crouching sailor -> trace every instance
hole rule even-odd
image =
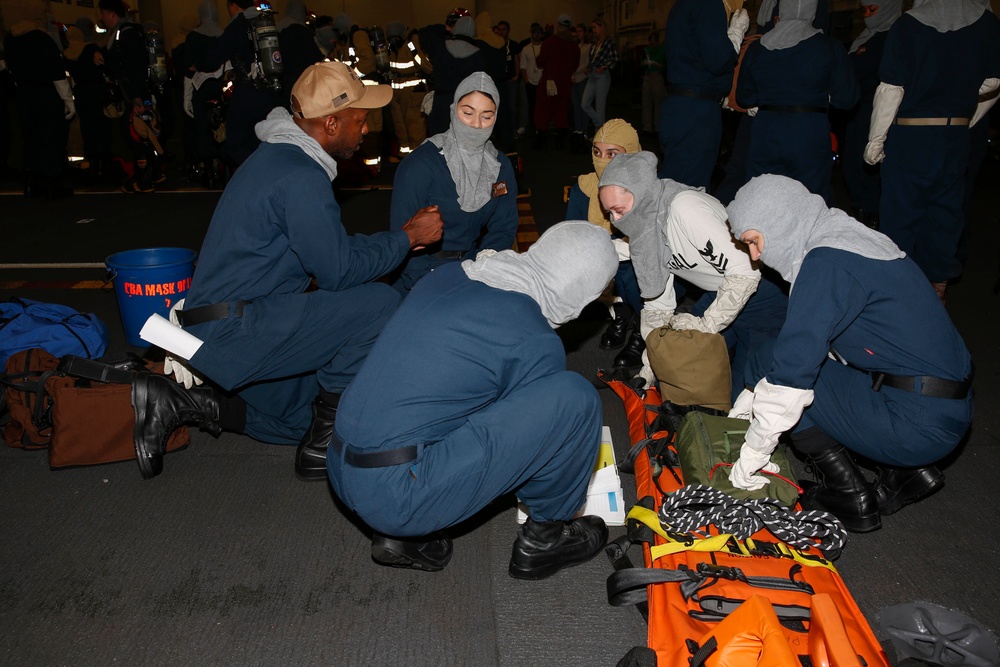
[[[423,277],[389,321],[354,379],[342,396],[327,460],[331,483],[339,497],[373,529],[372,556],[381,564],[430,571],[442,570],[452,556],[452,542],[445,530],[473,515],[502,494],[515,492],[531,515],[518,532],[508,570],[515,579],[539,579],[594,557],[606,543],[607,529],[601,517],[574,517],[585,502],[588,484],[599,449],[602,409],[596,390],[586,378],[567,370],[563,343],[553,329],[573,319],[602,292],[619,266],[608,232],[585,221],[569,221],[553,226],[525,253],[485,250],[474,260],[448,264]]]
[[[734,235],[749,246],[751,256],[776,269],[792,286],[785,322],[771,352],[763,347],[751,358],[746,375],[757,383],[739,397],[732,414],[752,419],[739,459],[731,471],[731,481],[740,488],[755,489],[768,482],[756,472],[767,467],[779,435],[789,430],[793,446],[811,459],[822,481],[806,496],[839,517],[849,531],[864,532],[880,528],[880,515],[887,515],[940,489],[945,477],[933,464],[954,450],[971,424],[973,405],[971,390],[972,363],[964,342],[918,266],[887,237],[868,228],[836,209],[828,209],[821,197],[809,193],[802,184],[783,176],[763,175],[744,186],[728,209]],[[875,484],[868,482],[851,456],[854,452],[880,466]]]

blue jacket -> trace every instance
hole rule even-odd
[[[459,205],[456,187],[443,155],[434,143],[425,142],[401,162],[395,175],[390,216],[390,229],[399,230],[422,207],[436,205],[444,222],[443,235],[440,242],[412,254],[403,270],[408,287],[434,267],[428,256],[439,251],[464,251],[466,258],[473,258],[480,249],[504,250],[512,248],[516,237],[518,222],[516,178],[509,159],[504,154],[497,154],[501,165],[497,181],[506,184],[506,194],[494,196],[479,210],[472,212],[463,211]]]
[[[409,237],[400,230],[369,235],[348,235],[341,222],[341,211],[334,197],[328,176],[320,165],[295,145],[263,143],[243,164],[226,187],[214,213],[200,253],[192,284],[185,305],[185,309],[237,299],[250,301],[267,296],[304,292],[313,279],[320,290],[338,291],[366,283],[388,273],[402,261],[409,249]]]
[[[822,247],[813,250],[805,257],[789,298],[787,317],[776,342],[771,370],[766,376],[774,384],[811,390],[823,364],[838,363],[827,357],[832,348],[853,367],[867,371],[909,376],[929,376],[958,381],[964,380],[971,373],[971,358],[963,340],[917,265],[908,257],[890,261],[873,260],[842,250]]]
[[[360,449],[380,450],[422,442],[436,442],[465,423],[469,416],[503,399],[513,390],[546,376],[566,370],[566,356],[561,340],[548,324],[536,302],[525,294],[497,289],[468,278],[459,263],[452,263],[431,273],[417,285],[386,325],[357,375],[343,395],[339,405],[336,426],[338,435]],[[523,414],[524,420],[552,418],[543,412],[549,406],[539,406],[539,414]]]
[[[723,3],[699,0],[677,0],[670,13],[666,26],[664,40],[666,59],[666,77],[670,85],[717,95],[720,99],[731,89],[733,72],[738,55],[727,35],[726,15]]]

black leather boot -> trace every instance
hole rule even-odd
[[[295,458],[295,474],[298,479],[304,481],[325,481],[328,477],[326,462],[327,458],[327,449],[333,435],[339,395],[322,393],[314,400],[312,408],[313,418],[309,428],[297,448]]]
[[[453,555],[453,541],[449,538],[430,539],[422,542],[420,538],[394,538],[374,532],[372,542],[372,558],[380,564],[394,567],[414,569],[431,572],[440,571],[447,565]]]
[[[876,485],[879,512],[883,515],[889,515],[898,511],[905,506],[923,499],[939,490],[944,486],[945,476],[938,468],[931,466],[919,468],[905,468],[885,467],[879,468]]]
[[[181,425],[196,425],[216,436],[222,432],[219,425],[220,407],[218,394],[211,387],[198,387],[186,389],[169,377],[142,372],[137,373],[132,383],[131,402],[135,412],[135,422],[133,428],[133,437],[141,476],[146,479],[154,477],[162,472],[163,456],[169,436]]]
[[[607,542],[608,532],[604,520],[596,516],[584,516],[568,522],[558,521],[536,522],[530,518],[519,528],[517,538],[513,545],[509,569],[510,576],[518,579],[537,580],[551,576],[561,569],[588,561],[600,552]]]
[[[877,497],[874,485],[867,481],[847,449],[838,444],[834,447],[821,451],[809,453],[809,457],[820,477],[819,483],[808,488],[804,499],[806,504],[816,503],[837,517],[848,531],[858,533],[874,531],[881,527]]]
[[[642,355],[645,349],[645,342],[640,332],[638,323],[636,322],[630,337],[622,351],[618,353],[613,362],[614,369],[637,369],[642,367]]]
[[[606,350],[617,349],[624,345],[633,316],[632,308],[622,302],[618,302],[613,305],[614,317],[603,334],[600,340],[599,347]]]

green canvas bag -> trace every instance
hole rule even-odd
[[[780,470],[777,474],[760,473],[772,481],[759,490],[753,491],[735,488],[729,480],[729,469],[738,459],[745,435],[750,423],[748,420],[709,415],[695,410],[685,415],[678,430],[675,442],[684,483],[688,485],[701,484],[710,486],[739,499],[773,498],[791,509],[797,501],[800,489],[794,482],[794,474],[786,451],[780,444],[771,455],[771,462],[779,466]]]

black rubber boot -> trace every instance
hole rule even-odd
[[[804,498],[805,504],[816,503],[837,517],[848,531],[858,533],[874,531],[881,527],[877,498],[874,485],[867,481],[848,450],[839,444],[822,451],[807,453],[820,477],[819,483],[808,488]]]
[[[618,302],[613,305],[614,317],[603,334],[599,343],[599,348],[607,350],[616,349],[622,347],[626,340],[633,316],[632,308],[622,302]]]
[[[169,436],[181,425],[196,425],[216,436],[222,432],[219,423],[220,408],[219,397],[215,390],[209,387],[197,387],[186,389],[169,377],[147,373],[137,373],[132,383],[131,402],[135,412],[133,437],[141,476],[146,479],[154,477],[162,472],[163,456]]]
[[[313,418],[308,430],[298,446],[295,457],[295,474],[298,479],[304,481],[325,481],[328,477],[327,464],[327,449],[333,435],[336,415],[339,402],[339,395],[322,392],[314,401],[312,406]]]
[[[568,522],[559,521],[537,522],[529,518],[519,529],[517,538],[513,545],[509,569],[510,576],[518,579],[537,580],[551,576],[561,569],[586,562],[602,551],[607,541],[608,531],[603,519],[595,516],[584,516]]]
[[[394,538],[374,532],[372,542],[372,558],[377,562],[383,565],[394,567],[414,569],[430,572],[440,571],[447,565],[453,555],[453,541],[449,538],[428,539],[414,538]]]
[[[626,345],[616,356],[613,362],[614,369],[631,369],[636,370],[642,367],[642,355],[645,350],[645,342],[640,332],[638,322],[633,322],[634,327]]]
[[[938,468],[932,466],[919,468],[905,468],[883,467],[879,469],[876,484],[877,495],[879,512],[883,515],[889,515],[898,511],[905,506],[923,499],[933,494],[944,486],[945,476]]]

